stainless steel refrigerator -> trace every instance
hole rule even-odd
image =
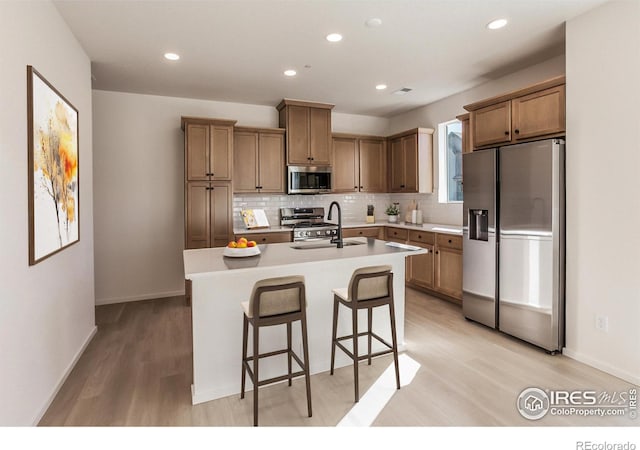
[[[564,139],[550,139],[477,151],[463,155],[463,189],[464,207],[463,232],[463,314],[468,318],[536,345],[550,352],[561,351],[564,344],[564,281],[565,277],[564,244]]]

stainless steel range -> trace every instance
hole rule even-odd
[[[293,228],[293,241],[304,241],[336,238],[338,235],[338,225],[331,223],[324,222],[325,211],[323,207],[317,208],[280,208],[280,225]]]

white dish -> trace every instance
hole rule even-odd
[[[223,251],[223,255],[229,257],[247,257],[252,256],[259,255],[261,252],[258,246],[253,247],[241,248],[232,248],[226,247]]]

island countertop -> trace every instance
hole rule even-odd
[[[256,256],[237,258],[223,256],[224,248],[212,248],[183,250],[185,278],[191,280],[195,278],[204,277],[217,272],[249,270],[307,263],[324,263],[337,260],[378,256],[387,254],[392,255],[406,253],[416,254],[425,253],[425,250],[418,247],[403,246],[374,239],[360,238],[349,238],[344,240],[345,243],[359,243],[355,245],[346,245],[339,250],[334,244],[326,248],[312,248],[319,245],[329,245],[329,241],[292,242],[263,245],[259,245],[261,253]],[[312,247],[298,250],[294,247]]]

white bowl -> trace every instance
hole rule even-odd
[[[225,247],[223,251],[223,255],[229,257],[247,257],[252,256],[259,255],[261,252],[258,246],[253,247],[241,248],[235,248]]]

